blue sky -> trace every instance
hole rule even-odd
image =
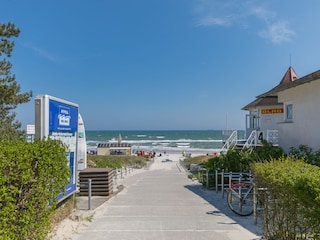
[[[101,0],[84,1],[80,0],[31,1],[1,0],[1,9],[0,22],[12,22],[21,29],[21,35],[15,39],[16,46],[10,60],[13,64],[12,72],[21,86],[23,92],[33,90],[34,96],[29,103],[21,105],[17,110],[17,119],[25,125],[34,123],[34,97],[40,94],[47,94],[79,104],[81,114],[88,130],[168,130],[245,129],[245,112],[241,108],[254,100],[256,96],[269,90],[278,84],[286,71],[291,64],[300,77],[318,70],[320,50],[319,43],[320,4],[318,0],[301,1],[283,0],[256,1],[252,0]]]

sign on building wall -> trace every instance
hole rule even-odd
[[[278,114],[283,113],[283,108],[276,108],[272,109],[261,109],[261,114]]]
[[[76,190],[76,170],[77,148],[78,117],[79,111],[79,107],[77,104],[73,103],[47,95],[41,95],[36,97],[35,102],[35,124],[35,129],[36,137],[40,138],[44,138],[51,137],[49,138],[60,140],[67,145],[68,149],[66,155],[69,161],[70,174],[69,179],[69,184],[65,187],[66,191],[65,193],[58,196],[59,201],[73,194]]]

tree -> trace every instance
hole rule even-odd
[[[21,89],[20,85],[17,82],[15,76],[11,73],[11,69],[12,65],[6,58],[11,57],[11,54],[15,45],[11,38],[14,37],[19,37],[20,29],[16,28],[15,25],[9,22],[10,23],[0,23],[0,139],[6,138],[9,139],[17,139],[22,137],[24,133],[21,129],[21,124],[19,121],[15,120],[16,114],[14,111],[18,105],[24,103],[29,102],[32,95],[32,91],[24,93],[20,93]]]

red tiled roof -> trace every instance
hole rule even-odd
[[[295,72],[291,66],[289,68],[283,77],[279,85],[284,84],[290,83],[298,79],[299,78],[297,74]]]

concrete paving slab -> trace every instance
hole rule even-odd
[[[98,208],[91,223],[87,226],[80,229],[73,239],[78,240],[85,240],[90,239],[127,240],[153,240],[157,239],[168,240],[172,239],[177,240],[213,239],[226,240],[236,239],[239,240],[254,240],[261,239],[261,226],[253,224],[253,216],[243,217],[234,215],[227,207],[226,200],[214,191],[210,191],[204,190],[200,184],[192,181],[187,178],[187,174],[177,167],[177,162],[161,162],[161,158],[156,160],[149,170],[133,175],[125,181],[123,181],[124,189],[104,203]]]

